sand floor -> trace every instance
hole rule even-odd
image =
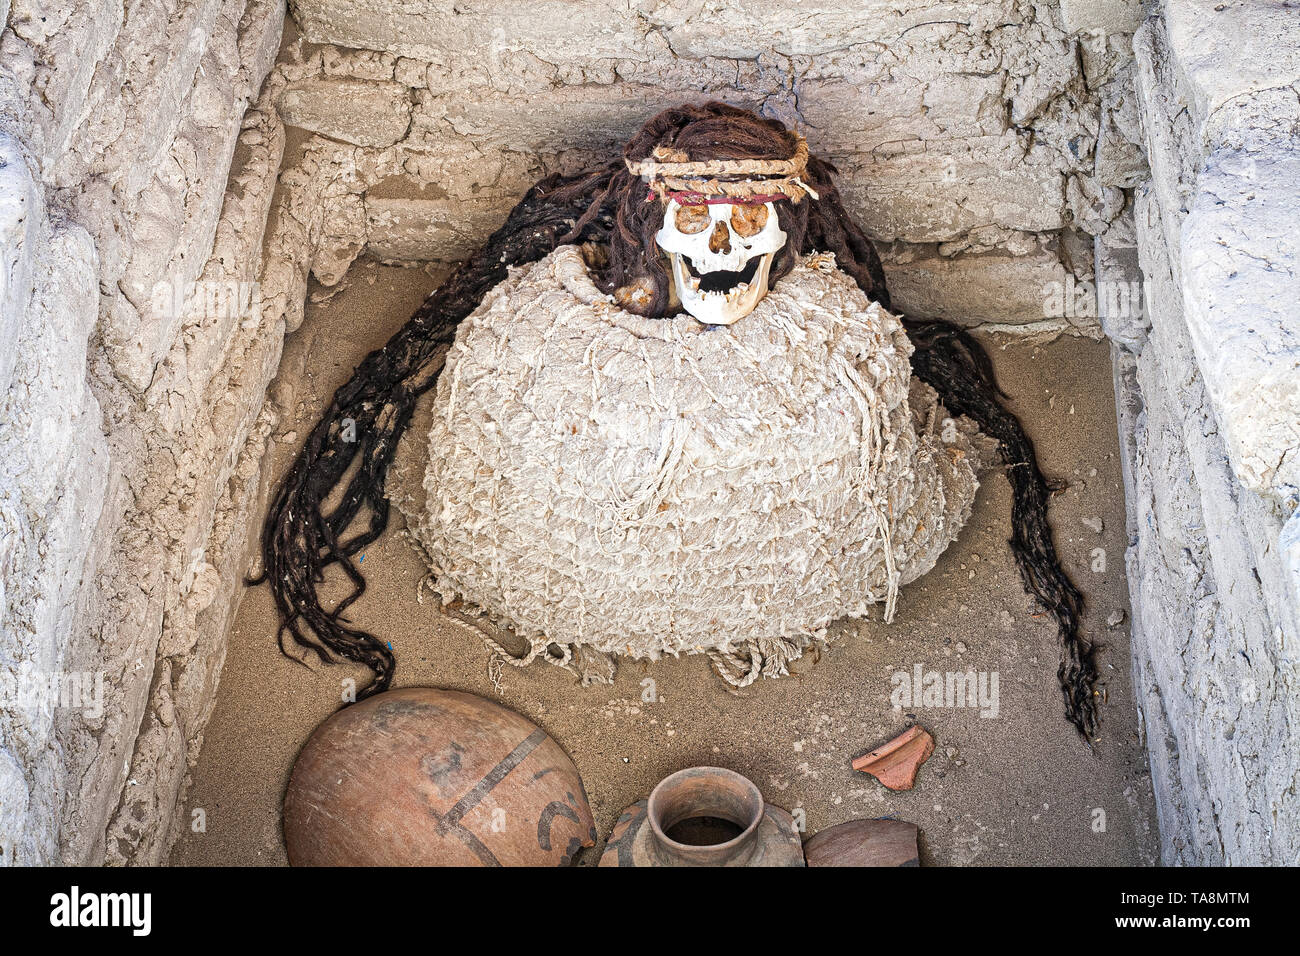
[[[1091,754],[1061,717],[1054,626],[1036,611],[1021,585],[1008,548],[1010,491],[1001,473],[986,473],[970,523],[931,573],[903,590],[895,623],[840,622],[831,649],[798,662],[791,677],[730,693],[701,657],[621,666],[615,685],[583,688],[570,673],[544,665],[504,671],[498,700],[538,722],[570,752],[582,775],[603,841],[621,810],[674,770],[702,763],[730,767],[754,779],[770,803],[802,811],[808,833],[854,818],[895,817],[920,825],[922,864],[1155,864],[1158,844],[1146,757],[1138,735],[1129,664],[1124,515],[1108,345],[1066,337],[1039,346],[1009,337],[987,337],[999,379],[1036,443],[1045,473],[1070,483],[1051,505],[1058,550],[1089,604],[1084,628],[1106,644],[1100,659],[1105,703],[1100,744]],[[186,832],[171,855],[173,864],[285,864],[279,806],[294,758],[314,728],[339,705],[341,680],[365,681],[369,672],[351,665],[305,666],[280,655],[269,591],[246,590],[230,639],[217,701],[182,813],[205,809],[206,832]],[[276,395],[290,412],[279,428],[272,466],[282,470],[334,390],[364,353],[384,342],[436,282],[429,272],[361,262],[352,269],[343,292],[309,305],[306,323],[288,339]],[[443,686],[494,697],[486,649],[471,630],[439,614],[436,599],[415,600],[423,565],[398,533],[399,515],[387,535],[365,554],[368,593],[353,609],[352,620],[390,640],[398,657],[397,686]],[[996,718],[967,707],[891,707],[892,672],[924,670],[997,672],[1000,700]],[[849,767],[850,760],[907,728],[910,714],[934,735],[938,746],[910,792],[894,793]],[[657,700],[643,701],[650,678]],[[595,862],[599,845],[580,859]]]

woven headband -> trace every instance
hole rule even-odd
[[[657,147],[648,159],[625,161],[628,171],[644,180],[650,187],[649,201],[656,197],[670,197],[685,205],[709,204],[731,202],[749,204],[787,199],[797,204],[806,194],[817,200],[818,194],[802,180],[810,156],[804,137],[795,134],[798,140],[795,152],[789,159],[766,159],[689,161],[683,152],[664,146]],[[768,178],[742,180],[718,177],[759,176]]]

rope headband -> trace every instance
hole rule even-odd
[[[685,153],[667,146],[657,147],[648,159],[625,161],[628,171],[650,185],[646,202],[659,198],[671,198],[683,205],[694,205],[724,203],[759,204],[787,199],[796,205],[806,194],[817,200],[819,195],[803,181],[810,152],[803,137],[796,133],[798,144],[794,154],[789,159],[762,159],[689,161]]]

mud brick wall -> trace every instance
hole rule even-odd
[[[1131,544],[1127,556],[1132,601],[1135,678],[1156,787],[1164,859],[1168,863],[1294,865],[1300,858],[1300,562],[1300,338],[1300,16],[1280,4],[1188,0],[1166,4],[1136,34],[1138,112],[1152,176],[1137,192],[1136,219],[1140,272],[1147,289],[1148,313],[1142,321],[1112,325],[1121,438],[1127,446],[1126,490]],[[1099,244],[1101,273],[1122,281],[1131,274],[1132,263]]]
[[[263,163],[271,185],[280,157],[240,142],[241,124],[278,52],[285,11],[279,0],[182,0],[122,3],[111,0],[3,0],[4,30],[0,37],[0,575],[0,679],[7,691],[0,719],[0,860],[10,863],[158,861],[166,849],[172,810],[214,698],[236,581],[243,570],[248,487],[256,488],[264,390],[278,363],[280,333],[265,334],[238,308],[208,309],[193,283],[233,288],[258,278],[261,234],[272,192],[237,188],[248,166]],[[62,689],[83,673],[103,682],[99,705],[62,698],[17,707],[8,692],[46,679]]]

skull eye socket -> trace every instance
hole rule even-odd
[[[701,232],[710,222],[710,215],[707,205],[680,205],[675,214],[675,222],[677,230],[684,234],[695,234]]]
[[[750,205],[738,204],[733,207],[731,218],[731,225],[734,231],[740,236],[746,238],[752,237],[762,230],[766,224],[769,213],[766,205]]]

